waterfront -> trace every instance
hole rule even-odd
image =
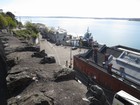
[[[94,40],[96,40],[100,43],[102,44],[106,44],[108,46],[122,45],[138,49],[140,50],[140,41],[139,43],[140,35],[140,22],[136,21],[120,20],[96,19],[89,19],[71,18],[35,18],[21,17],[20,21],[21,20],[24,24],[26,20],[27,21],[30,21],[34,23],[42,23],[46,25],[46,26],[53,27],[60,27],[66,29],[68,33],[69,33],[75,36],[83,36],[87,30],[88,27],[93,36]]]

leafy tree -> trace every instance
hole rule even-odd
[[[35,38],[38,37],[38,36],[39,35],[34,32],[30,30],[24,29],[26,30],[18,30],[14,31],[15,36],[19,37],[23,37],[25,39]]]
[[[5,14],[13,19],[11,20],[16,20],[15,17],[15,16],[12,12],[8,12]]]
[[[14,34],[19,37],[23,37],[24,39],[37,38],[38,36],[38,32],[39,32],[37,27],[36,24],[34,24],[30,22],[26,22],[25,27],[27,28],[23,30],[20,30],[14,31]],[[23,24],[21,23],[20,23],[21,25]]]
[[[17,22],[19,28],[23,27],[23,26],[22,22]]]
[[[32,23],[28,21],[25,23],[25,27],[30,30],[32,29]]]
[[[36,33],[37,34],[39,32],[37,26],[34,24],[30,22],[26,22],[25,26],[26,28],[27,29]]]
[[[47,31],[51,34],[54,34],[55,33],[55,29],[56,28],[52,27]]]
[[[6,28],[6,27],[8,24],[6,20],[2,14],[0,14],[0,29]]]
[[[31,36],[33,38],[37,38],[38,37],[38,33],[37,35],[36,33],[32,31]]]
[[[49,31],[50,30],[46,27],[43,31],[44,34],[47,34]]]
[[[7,15],[6,19],[8,23],[8,28],[13,29],[11,28],[15,28],[17,24],[16,23],[13,19],[12,21],[12,18],[8,16]]]

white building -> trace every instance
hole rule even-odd
[[[51,35],[49,36],[52,41],[58,44],[64,44],[66,40],[67,36],[67,31],[63,29],[58,27],[58,29],[56,29],[54,35]]]
[[[57,31],[56,32],[56,43],[64,44],[65,40],[66,42],[67,31],[63,29],[58,27]]]

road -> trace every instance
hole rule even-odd
[[[79,50],[81,49],[71,50],[71,47],[67,46],[56,46],[56,45],[51,43],[48,41],[44,39],[40,39],[40,47],[42,51],[44,48],[45,51],[48,55],[49,56],[53,55],[55,57],[56,61],[57,64],[62,66],[66,66],[66,60],[68,63],[68,67],[70,65],[70,61],[73,62],[73,56],[79,54],[83,53],[87,51],[87,49],[83,49]]]

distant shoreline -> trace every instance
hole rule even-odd
[[[122,20],[135,21],[140,21],[140,18],[115,18],[109,17],[111,18],[107,17],[102,17],[104,18],[98,17],[78,17],[64,16],[15,16],[18,18],[19,17],[20,18],[24,17],[22,18],[66,18],[77,19],[75,18],[80,19],[102,19],[115,20]]]

